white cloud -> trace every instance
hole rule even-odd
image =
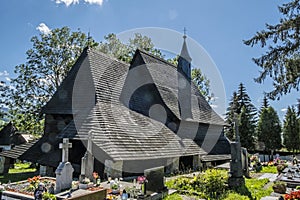
[[[281,109],[282,112],[286,112],[287,110],[287,108],[285,108]]]
[[[36,29],[42,33],[43,34],[47,35],[51,33],[51,31],[48,26],[44,23],[40,23]]]
[[[0,72],[0,76],[9,76],[9,73],[5,70],[2,72]]]
[[[79,2],[79,0],[56,0],[56,3],[59,4],[64,3],[67,7],[71,5],[72,4],[78,4]]]
[[[213,104],[209,105],[214,109],[218,108],[218,105]]]
[[[176,10],[172,9],[173,10],[169,10],[169,19],[171,20],[175,20],[177,18],[178,14]]]
[[[55,2],[58,4],[64,3],[67,7],[71,5],[72,4],[79,4],[79,0],[56,0]],[[85,0],[83,1],[89,4],[96,4],[101,6],[103,4],[103,0]]]
[[[83,0],[87,3],[92,4],[97,4],[101,6],[103,4],[103,0]]]
[[[5,77],[6,80],[10,82],[12,80],[8,77]]]

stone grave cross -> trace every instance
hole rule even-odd
[[[69,143],[69,139],[67,138],[63,138],[63,143],[61,143],[59,144],[59,148],[62,149],[62,162],[68,162],[69,150],[69,148],[72,148],[72,143]]]
[[[55,172],[56,176],[56,184],[55,193],[58,193],[64,190],[69,189],[72,187],[73,174],[74,170],[71,164],[68,160],[69,148],[73,147],[72,146],[72,143],[69,143],[69,139],[67,138],[63,138],[63,143],[61,143],[59,144],[59,148],[62,149],[62,160],[57,168]]]
[[[82,156],[81,163],[81,168],[80,181],[84,179],[86,177],[92,180],[93,179],[94,165],[94,157],[92,153],[92,141],[93,137],[91,129],[88,134],[87,141],[86,153],[85,154],[83,158]]]

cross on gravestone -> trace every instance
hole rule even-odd
[[[72,148],[72,143],[69,143],[69,139],[67,138],[63,138],[63,143],[61,143],[59,144],[59,148],[62,149],[62,162],[68,162],[69,148]]]

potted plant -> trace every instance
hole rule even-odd
[[[279,164],[276,166],[278,174],[280,175],[285,168],[286,168],[286,164],[282,163],[280,164]]]
[[[283,194],[286,192],[286,183],[281,181],[275,181],[273,186],[272,187],[274,192],[278,193]]]

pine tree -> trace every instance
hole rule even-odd
[[[299,150],[300,138],[300,134],[299,119],[297,119],[296,111],[295,111],[294,107],[290,107],[289,105],[287,112],[285,116],[284,123],[283,132],[284,140],[284,144],[286,148],[294,153],[298,150]]]

